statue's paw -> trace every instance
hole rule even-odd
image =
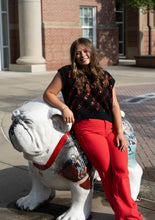
[[[82,211],[80,209],[78,213],[78,210],[72,210],[74,209],[70,210],[69,210],[58,217],[57,218],[56,220],[86,220],[87,219],[84,214],[85,213],[80,212]]]
[[[17,200],[16,204],[18,208],[19,208],[26,211],[32,211],[40,205],[40,201],[39,203],[36,197],[35,199],[28,195],[28,196],[23,197]]]

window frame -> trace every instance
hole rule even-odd
[[[97,46],[97,42],[96,31],[96,25],[97,27],[96,21],[97,23],[96,19],[97,21],[96,16],[96,7],[94,6],[82,6],[81,4],[80,9],[80,24],[81,22],[81,19],[84,17],[81,17],[81,9],[87,9],[91,8],[93,13],[93,17],[92,15],[93,20],[93,24],[92,26],[88,25],[83,25],[81,24],[82,34],[82,37],[86,37],[84,36],[83,35],[83,29],[92,29],[93,31],[93,36],[92,34],[93,40],[92,42],[95,47]],[[91,39],[87,37],[87,38],[91,40]]]
[[[0,70],[7,70],[9,69],[10,59],[10,47],[9,30],[9,22],[8,5],[8,0],[4,1],[6,2],[6,10],[2,10],[1,4],[2,6],[2,0],[0,0]],[[3,28],[4,26],[2,25],[5,25],[3,21],[3,15],[6,14],[6,28],[5,26],[6,34],[6,38],[7,44],[4,45],[4,41],[3,37],[5,33],[4,34]],[[4,50],[7,50],[7,55],[8,56],[4,57],[5,55],[3,54],[5,54]],[[8,65],[7,67],[5,66],[5,62],[9,64]]]
[[[121,37],[122,40],[121,41],[119,37],[119,49],[121,44],[122,48],[121,54],[119,51],[119,56],[124,56],[125,54],[125,43],[124,30],[125,32],[124,23],[124,10],[123,9],[121,10],[122,9],[117,10],[116,8],[116,14],[118,13],[122,15],[122,20],[121,21],[117,21],[117,15],[116,16],[116,23],[118,26],[119,29],[121,24],[122,26],[121,31],[122,29],[121,34],[122,32]],[[119,30],[120,32],[120,29]]]

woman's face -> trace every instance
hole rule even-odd
[[[91,56],[89,51],[87,50],[85,45],[81,44],[79,44],[76,49],[75,53],[76,55],[75,54],[76,61],[77,63],[84,67],[90,64],[91,59],[90,58]]]

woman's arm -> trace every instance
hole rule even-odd
[[[54,78],[45,91],[43,95],[43,98],[45,102],[46,102],[52,106],[61,110],[62,112],[63,118],[65,122],[72,123],[74,122],[74,117],[72,112],[68,107],[67,105],[66,105],[58,99],[57,94],[61,91],[63,86],[60,74],[58,73],[57,73]]]
[[[117,145],[121,151],[125,151],[125,150],[127,146],[127,142],[123,133],[122,122],[121,113],[118,101],[117,100],[115,88],[114,86],[113,91],[113,106],[112,110],[114,118],[114,121],[117,132],[117,136],[116,141],[117,141]]]

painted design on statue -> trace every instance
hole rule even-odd
[[[127,141],[128,141],[128,165],[129,167],[133,167],[137,165],[137,162],[135,158],[136,150],[136,146],[137,142],[135,133],[132,126],[131,125],[125,118],[122,118],[123,132]]]
[[[75,135],[73,130],[70,131],[71,134],[70,141],[74,143],[74,146],[76,146],[76,150],[74,151],[73,152],[69,158],[64,164],[63,168],[60,170],[59,174],[65,178],[70,180],[74,182],[78,182],[82,180],[85,180],[81,183],[88,182],[83,185],[80,184],[81,187],[89,189],[91,188],[92,176],[92,166],[84,152],[81,147]]]

